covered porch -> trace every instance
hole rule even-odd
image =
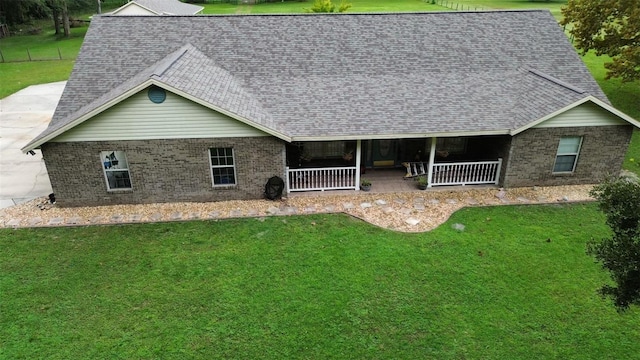
[[[399,139],[333,141],[317,142],[298,142],[287,145],[287,154],[286,183],[288,192],[339,190],[359,190],[363,178],[375,183],[393,183],[397,191],[408,190],[415,190],[416,184],[412,180],[418,177],[426,177],[428,186],[465,185],[499,184],[502,167],[502,157],[507,153],[511,138],[504,136],[475,137]]]
[[[365,194],[407,193],[424,193],[454,190],[468,190],[475,189],[496,188],[495,184],[487,184],[448,186],[435,186],[429,187],[425,190],[420,190],[417,185],[417,182],[410,178],[403,178],[404,170],[400,168],[380,168],[378,169],[367,169],[366,173],[360,176],[372,182],[371,190],[367,192],[355,188],[336,190],[312,191],[297,191],[289,192],[289,196],[294,197],[316,196],[345,195],[360,193]]]

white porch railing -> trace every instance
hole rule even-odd
[[[432,177],[430,186],[447,185],[461,185],[484,184],[498,184],[499,180],[500,172],[502,165],[502,160],[501,158],[496,161],[469,162],[451,163],[437,163],[433,164]]]
[[[356,167],[343,167],[321,168],[311,168],[289,169],[287,166],[287,192],[302,191],[350,189],[357,189],[357,176]]]

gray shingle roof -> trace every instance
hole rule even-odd
[[[48,129],[39,138],[46,136],[148,79],[155,79],[227,112],[295,139],[352,137],[419,136],[457,132],[473,133],[504,132],[519,128],[589,96],[608,101],[549,11],[496,11],[492,12],[456,12],[377,14],[198,16],[129,17],[99,16],[93,20],[71,76]],[[162,76],[152,75],[162,65],[167,70]]]

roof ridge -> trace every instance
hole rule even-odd
[[[274,130],[278,131],[277,125],[273,121],[271,116],[257,96],[244,83],[242,78],[219,65],[217,61],[206,54],[196,47],[190,44],[186,44],[178,50],[166,57],[162,64],[167,64],[161,76],[153,76],[159,86],[164,87],[168,90],[200,101],[203,105],[214,108],[229,116],[239,117]],[[167,63],[170,58],[171,64]],[[194,78],[193,74],[198,74]]]
[[[581,88],[559,79],[534,68],[527,67],[523,67],[523,70],[533,74],[546,80],[554,83],[565,88],[575,92],[579,94],[583,94],[587,92],[587,91]]]
[[[171,14],[162,16],[166,18],[173,17],[178,17],[183,18],[187,17],[206,18],[223,18],[228,17],[232,18],[245,17],[298,17],[321,16],[375,16],[398,15],[414,14],[415,15],[441,15],[445,14],[450,15],[466,14],[489,13],[523,13],[538,12],[549,13],[550,9],[541,9],[532,8],[528,9],[487,9],[481,10],[429,11],[415,11],[401,12],[395,11],[383,12],[331,13],[261,13],[239,14],[205,14],[183,15],[179,15]],[[148,17],[148,15],[128,15],[129,18],[140,17]],[[103,14],[100,16],[108,17],[117,16],[110,14]]]
[[[167,71],[178,61],[186,54],[188,50],[193,49],[198,49],[189,43],[187,43],[179,49],[168,55],[157,63],[157,67],[152,71],[151,77],[162,77],[165,73]]]

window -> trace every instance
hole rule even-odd
[[[562,137],[560,140],[557,152],[553,173],[569,173],[574,172],[577,161],[582,141],[582,137]]]
[[[234,157],[232,148],[210,148],[210,159],[212,172],[213,186],[223,186],[234,185],[236,184],[235,165]]]
[[[296,143],[303,147],[304,151],[304,154],[314,158],[324,159],[329,158],[340,158],[347,152],[346,147],[347,143],[343,141],[326,141],[322,142],[314,142]],[[355,146],[352,147],[355,149]]]
[[[449,154],[463,154],[466,152],[467,142],[468,138],[459,137],[455,138],[438,138],[437,140],[436,147],[437,151]]]
[[[104,172],[108,190],[132,189],[130,178],[128,163],[124,151],[102,151],[100,154],[102,165]]]

